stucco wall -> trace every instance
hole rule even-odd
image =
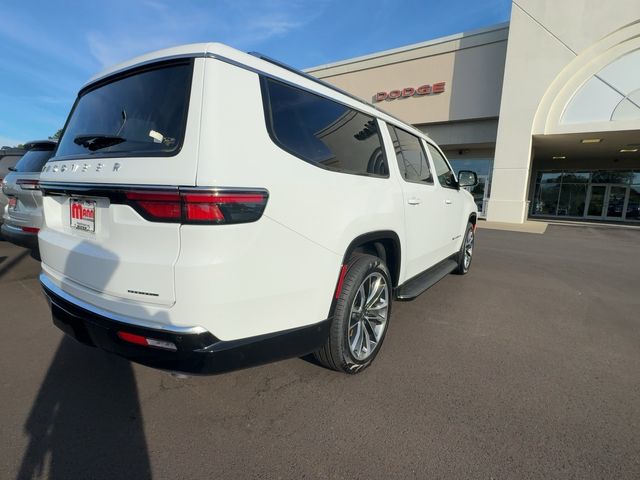
[[[443,93],[376,102],[381,108],[411,124],[420,124],[477,119],[494,118],[498,116],[506,51],[507,25],[463,34],[417,45],[325,66],[311,68],[308,72],[370,102],[377,92],[413,87],[440,82],[447,82]]]
[[[550,86],[569,64],[583,53],[588,53],[593,44],[631,23],[640,19],[640,0],[610,0],[606,2],[591,0],[519,0],[513,2],[502,94],[493,177],[492,191],[488,211],[488,220],[511,222],[522,222],[526,217],[526,202],[531,166],[532,130],[538,110]]]

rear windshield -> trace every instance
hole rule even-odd
[[[32,149],[27,152],[18,162],[15,167],[16,171],[25,173],[30,172],[40,172],[45,164],[54,153],[54,149]]]
[[[120,77],[81,93],[73,109],[58,148],[55,160],[73,156],[164,156],[177,154],[182,144],[185,128],[194,62],[190,61],[160,65]]]

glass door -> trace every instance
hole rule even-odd
[[[609,185],[608,188],[607,197],[606,218],[614,220],[623,220],[625,215],[625,206],[628,200],[629,188],[628,186],[614,185]]]
[[[486,218],[486,208],[488,201],[488,197],[489,175],[478,175],[478,184],[473,187],[465,187],[472,195],[477,206],[478,210],[478,215],[482,218]]]
[[[592,184],[589,188],[588,196],[584,216],[588,218],[602,218],[604,214],[604,210],[606,195],[607,185],[598,185]]]
[[[629,186],[623,185],[597,184],[590,185],[584,217],[588,218],[614,220],[624,220],[629,199]]]

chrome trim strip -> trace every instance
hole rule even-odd
[[[58,296],[76,306],[102,317],[119,322],[135,326],[169,332],[179,334],[198,334],[207,332],[207,330],[201,326],[183,327],[169,325],[165,325],[138,319],[133,319],[113,313],[87,303],[65,292],[59,287],[42,271],[39,276],[41,284]]]
[[[263,193],[268,199],[269,195],[269,191],[263,187],[237,187],[215,186],[179,186],[175,185],[131,184],[98,183],[64,182],[52,182],[42,181],[40,186],[45,195],[54,196],[62,196],[68,193],[56,190],[64,190],[71,191],[80,196],[86,196],[85,190],[111,190],[109,189],[124,191],[132,190],[165,191],[171,191],[176,193],[185,192],[202,192],[225,193]]]
[[[140,190],[174,190],[177,192],[179,187],[175,185],[164,185],[160,184],[156,185],[130,184],[102,183],[75,182],[40,181],[41,190],[53,189],[51,190],[59,189],[76,190],[80,191],[88,189],[112,189],[127,190],[131,189]],[[54,194],[57,192],[51,192]]]

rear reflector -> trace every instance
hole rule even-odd
[[[171,342],[147,337],[122,331],[118,331],[117,334],[120,339],[126,342],[147,347],[152,347],[164,349],[166,350],[177,351],[177,348],[175,344]]]
[[[266,205],[268,197],[266,190],[218,190],[182,188],[177,191],[166,192],[137,190],[124,192],[126,203],[136,210],[140,214],[149,221],[172,222],[186,224],[230,224],[254,222],[261,217]]]
[[[31,227],[21,227],[22,231],[23,231],[27,233],[32,233],[36,234],[39,232],[39,228]]]
[[[21,189],[26,190],[38,190],[40,189],[39,180],[27,179],[18,179],[16,182],[17,185],[21,187]]]
[[[344,281],[347,271],[347,265],[343,264],[341,268],[337,285],[335,293],[335,299],[338,299],[341,293]]]

